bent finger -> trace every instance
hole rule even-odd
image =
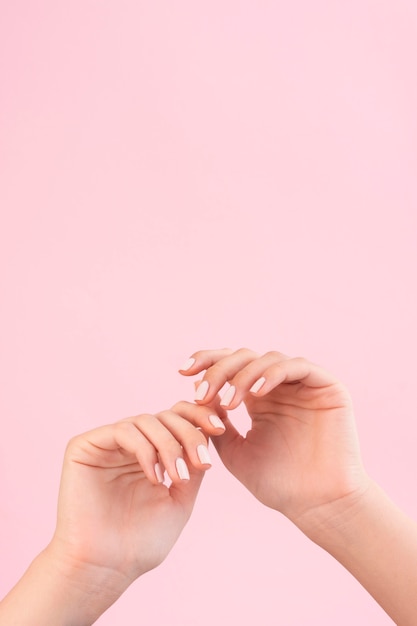
[[[289,359],[288,355],[275,351],[271,351],[251,361],[238,371],[234,377],[229,381],[230,385],[223,395],[220,402],[220,406],[230,409],[236,408],[254,385],[262,376],[266,369],[276,364]]]
[[[143,414],[129,419],[154,447],[158,454],[164,467],[172,481],[185,480],[189,480],[190,476],[188,466],[184,458],[182,445],[171,431],[161,421],[157,416],[149,414]]]
[[[207,440],[202,431],[194,426],[194,425],[172,410],[168,410],[158,413],[156,416],[175,438],[180,443],[192,465],[199,469],[208,469],[212,463],[207,445]]]
[[[242,348],[219,360],[209,367],[206,371],[196,391],[195,398],[195,402],[206,404],[212,401],[225,383],[229,381],[243,368],[248,364],[258,358],[259,354],[247,348]]]
[[[196,427],[202,429],[205,434],[213,436],[220,435],[224,432],[225,428],[222,418],[226,417],[225,411],[218,406],[217,406],[215,411],[213,404],[218,404],[218,401],[209,406],[205,405],[199,405],[186,401],[179,401],[170,409],[174,412],[179,415],[184,419],[188,421]]]
[[[200,350],[192,354],[178,370],[182,375],[189,376],[194,375],[208,368],[221,359],[233,353],[233,350],[226,348],[221,349],[207,350]]]
[[[155,484],[162,482],[163,478],[163,472],[160,466],[157,451],[150,441],[129,421],[124,420],[112,424],[103,426],[76,437],[70,443],[68,448],[73,460],[79,463],[104,468],[114,468],[127,467],[137,464],[149,480]]]
[[[301,383],[308,387],[315,388],[327,387],[339,382],[337,378],[321,367],[313,363],[302,357],[296,357],[275,364],[267,368],[260,378],[255,382],[250,390],[254,395],[263,396],[277,386],[283,383]]]

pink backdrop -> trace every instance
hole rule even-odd
[[[0,27],[1,292],[0,592],[5,593],[52,535],[62,455],[69,436],[138,412],[162,410],[181,397],[192,398],[192,385],[175,372],[191,353],[201,347],[247,346],[260,351],[276,349],[321,363],[347,383],[354,399],[364,461],[369,472],[408,513],[417,517],[415,387],[417,338],[416,334],[417,8],[415,0],[219,1],[2,1]],[[196,626],[217,624],[314,625],[391,624],[390,620],[352,577],[280,515],[263,507],[227,474],[212,450],[214,460],[190,523],[165,564],[139,580],[98,622],[102,626],[145,623]]]

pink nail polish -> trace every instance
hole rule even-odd
[[[209,384],[208,381],[202,381],[198,387],[195,396],[195,400],[203,400],[207,393],[209,388]]]
[[[208,418],[211,424],[216,428],[220,428],[223,430],[225,430],[225,426],[220,418],[216,415],[210,415]]]
[[[181,480],[188,480],[190,479],[190,475],[188,469],[188,468],[184,460],[180,456],[176,461],[176,467],[178,475]]]
[[[202,464],[207,464],[211,465],[212,463],[208,449],[205,445],[201,444],[197,446],[197,452],[199,459]]]
[[[157,477],[158,482],[163,483],[164,481],[164,476],[161,467],[160,463],[156,463],[154,468],[156,477]]]
[[[180,369],[180,371],[186,371],[190,369],[195,363],[195,359],[193,358],[189,358],[183,365]]]
[[[235,395],[236,389],[232,384],[227,391],[225,393],[220,403],[221,406],[229,406],[233,399]]]
[[[266,381],[267,380],[263,377],[261,377],[254,383],[250,389],[250,392],[255,393],[257,393],[262,387]]]

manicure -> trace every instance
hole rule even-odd
[[[266,380],[265,377],[261,377],[254,383],[250,389],[250,392],[255,393],[257,393],[261,388],[264,384]]]
[[[163,483],[164,481],[164,477],[160,463],[157,462],[154,467],[156,477],[158,481],[158,482]]]
[[[178,475],[181,480],[188,480],[190,479],[190,475],[188,469],[188,468],[183,458],[179,457],[176,461],[176,467]]]
[[[209,386],[209,385],[208,381],[203,380],[200,384],[197,389],[195,396],[195,400],[203,400],[207,393]]]
[[[229,406],[233,399],[235,395],[236,389],[232,384],[227,391],[225,393],[220,403],[221,406]]]
[[[186,371],[190,369],[194,365],[196,360],[195,359],[191,357],[186,361],[180,369],[180,371]]]
[[[210,422],[215,428],[219,428],[223,430],[225,430],[225,426],[221,419],[216,415],[210,415],[208,418]]]
[[[202,464],[207,464],[211,465],[212,463],[208,449],[205,445],[201,444],[197,446],[197,452],[199,459]]]

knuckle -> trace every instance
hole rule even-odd
[[[243,356],[247,356],[249,357],[255,354],[252,350],[246,347],[242,347],[238,349],[235,354],[237,354]]]
[[[148,422],[154,418],[155,417],[150,414],[144,413],[145,414],[140,414],[130,418],[126,418],[126,419],[120,421],[119,424],[126,423],[124,424],[129,424],[135,428],[136,426],[139,427],[143,424]]]
[[[159,450],[170,457],[177,458],[182,456],[182,448],[178,441],[172,437],[169,437],[162,446],[163,450]]]
[[[296,363],[302,366],[310,365],[310,363],[307,358],[306,358],[302,356],[297,356],[299,357],[294,357],[292,360]]]
[[[218,352],[222,355],[221,358],[224,358],[225,356],[229,356],[231,355],[236,351],[233,349],[228,346],[227,346],[218,350]]]
[[[66,453],[70,453],[79,446],[82,440],[82,436],[81,435],[77,435],[72,437],[71,437],[66,446]]]
[[[282,360],[283,356],[283,354],[277,351],[273,350],[272,350],[265,353],[265,356],[271,358],[278,360]]]
[[[207,351],[205,350],[198,350],[191,355],[191,358],[193,358],[197,360],[204,359],[204,357]]]
[[[219,362],[218,362],[214,364],[207,370],[208,377],[207,375],[203,378],[205,379],[209,377],[219,378],[223,378],[227,375],[226,374],[224,370],[224,366]]]
[[[250,372],[243,370],[241,370],[236,374],[230,382],[230,384],[234,385],[236,387],[244,387],[247,381],[250,377]]]
[[[236,353],[236,354],[244,359],[244,360],[251,361],[258,359],[260,355],[258,353],[251,349],[246,347],[241,347]]]
[[[186,401],[182,400],[179,401],[178,401],[171,407],[171,411],[175,412],[176,413],[180,413],[185,410],[185,409],[188,405],[188,404]]]
[[[168,420],[172,417],[172,409],[168,410],[168,408],[157,413],[154,417],[159,421],[163,423]]]
[[[121,433],[132,433],[132,432],[137,430],[135,426],[131,421],[123,420],[124,421],[117,422],[115,425],[116,432],[117,431]]]
[[[269,366],[265,371],[263,375],[263,376],[267,378],[269,377],[273,377],[278,374],[278,375],[283,371],[284,367],[282,362],[276,362]]]

